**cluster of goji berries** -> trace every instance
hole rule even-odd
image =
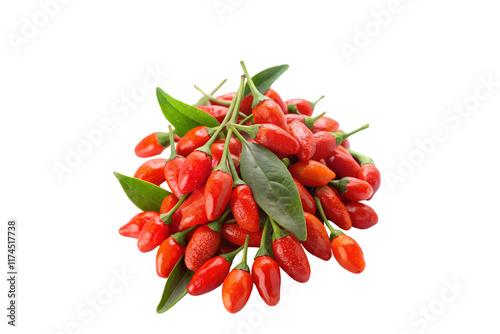
[[[243,73],[238,91],[217,97],[207,93],[196,105],[197,110],[171,98],[161,108],[176,130],[169,126],[169,132],[153,133],[141,140],[135,148],[136,156],[144,158],[158,156],[170,145],[170,157],[147,160],[137,169],[134,178],[156,185],[147,186],[143,183],[129,197],[135,202],[138,194],[154,202],[155,187],[166,183],[169,189],[157,211],[142,211],[118,230],[121,235],[137,239],[137,246],[142,253],[157,249],[156,268],[158,276],[168,279],[163,298],[158,308],[159,313],[167,310],[185,294],[200,295],[222,286],[222,298],[225,309],[234,314],[245,306],[254,285],[265,302],[272,307],[280,301],[281,269],[298,282],[308,282],[311,271],[305,251],[327,262],[333,256],[342,267],[353,273],[360,273],[366,268],[363,253],[357,242],[339,230],[332,227],[331,222],[344,231],[351,228],[366,229],[379,222],[375,210],[360,201],[370,200],[380,186],[380,173],[370,158],[350,149],[349,136],[368,127],[368,124],[348,133],[341,131],[337,121],[323,114],[312,116],[316,103],[301,99],[284,100],[270,86],[280,73],[271,82],[268,75],[277,68],[268,69],[251,78],[242,62]],[[193,113],[189,119],[204,118],[190,125],[168,117],[176,112],[182,114]],[[248,247],[259,247],[250,270],[246,262]],[[207,117],[199,114],[200,109],[218,122],[218,126],[203,125]],[[231,270],[231,262],[243,248],[242,262]],[[300,211],[289,212],[296,202]]]

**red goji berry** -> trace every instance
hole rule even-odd
[[[188,131],[180,140],[177,144],[176,149],[177,154],[186,157],[196,149],[202,146],[210,140],[210,134],[205,126],[198,126]]]
[[[180,171],[183,164],[185,160],[185,157],[178,156],[173,159],[167,161],[165,165],[164,171],[165,179],[171,191],[176,197],[180,198],[182,195],[178,187],[178,180]]]
[[[203,110],[212,116],[220,123],[222,123],[222,122],[226,116],[229,109],[228,108],[224,106],[214,105],[203,105],[205,106],[200,106],[196,108]]]
[[[351,272],[356,274],[360,273],[365,269],[366,265],[361,247],[359,245],[355,240],[341,232],[338,235],[333,237],[331,241],[331,248],[334,256],[338,263],[345,269]]]
[[[314,200],[312,196],[305,188],[301,183],[294,178],[294,181],[296,185],[302,205],[304,211],[313,214],[317,213],[316,212],[316,206]]]
[[[243,246],[230,253],[219,255],[208,260],[196,271],[187,287],[187,292],[191,295],[195,296],[204,294],[213,290],[221,285],[226,277],[229,273],[232,262],[235,256],[243,247]]]
[[[220,216],[229,202],[233,185],[233,180],[231,175],[224,171],[220,170],[214,170],[210,175],[206,183],[205,190],[205,207],[207,219],[210,221],[214,220]]]
[[[154,184],[159,185],[165,182],[164,168],[167,161],[166,159],[152,159],[143,163],[137,170],[134,175],[134,177]]]
[[[252,275],[253,281],[261,297],[267,305],[274,306],[278,304],[280,299],[280,288],[281,284],[280,269],[278,264],[270,255],[265,255],[256,257],[252,266]]]
[[[167,278],[172,270],[184,253],[186,248],[185,236],[191,230],[187,230],[182,232],[171,235],[166,239],[162,242],[158,250],[156,260],[156,268],[158,276],[163,278]]]
[[[316,189],[313,196],[317,197],[324,211],[326,218],[334,223],[339,227],[345,230],[349,230],[352,226],[352,222],[349,214],[345,206],[336,195],[332,187],[328,186],[324,186]]]
[[[371,227],[376,224],[377,224],[378,220],[378,216],[374,210],[369,206],[362,203],[356,202],[348,202],[345,206],[348,211],[350,215],[353,227],[360,229],[366,229]]]
[[[322,116],[316,120],[311,130],[314,133],[321,131],[331,132],[335,132],[338,131],[339,127],[339,123],[335,120],[331,118],[326,116]]]
[[[297,238],[291,234],[286,233],[277,226],[275,222],[271,218],[271,222],[274,230],[271,244],[274,255],[279,266],[293,279],[299,282],[303,283],[308,281],[310,276],[311,270],[308,260],[303,248]]]
[[[343,146],[339,146],[329,157],[325,158],[327,165],[330,169],[336,173],[337,177],[343,178],[348,176],[353,177],[357,177],[360,169],[359,165],[349,153],[347,152]]]
[[[290,135],[296,139],[299,143],[300,147],[296,154],[299,159],[304,160],[308,160],[312,158],[316,151],[316,145],[314,140],[314,136],[310,129],[304,124],[296,121],[289,124]]]
[[[220,232],[213,229],[207,225],[203,225],[196,230],[189,241],[185,251],[185,264],[188,269],[196,271],[208,260],[214,256],[219,246],[221,240],[221,236]]]
[[[259,209],[252,195],[250,188],[246,184],[242,184],[237,186],[232,190],[230,200],[230,207],[235,219],[237,224],[243,229],[250,232],[254,232],[258,231],[260,226],[259,213]]]
[[[129,222],[122,226],[119,230],[119,234],[126,237],[137,238],[139,237],[140,232],[144,226],[146,222],[153,218],[153,217],[157,216],[157,213],[152,211],[144,211],[132,217]]]
[[[307,239],[301,242],[303,247],[310,253],[315,256],[321,259],[326,261],[331,258],[331,253],[330,241],[326,230],[323,224],[320,220],[310,213],[304,212],[306,222],[307,234]]]
[[[221,233],[222,237],[227,240],[241,247],[244,243],[246,236],[249,236],[250,241],[249,242],[249,247],[259,247],[260,242],[262,235],[262,228],[260,228],[255,232],[250,232],[242,228],[235,222],[233,223],[226,223],[222,224]]]
[[[335,173],[326,166],[317,161],[313,160],[302,160],[289,167],[289,170],[292,176],[303,185],[309,187],[319,187],[324,186],[334,178],[335,178]]]
[[[141,252],[148,252],[154,249],[158,246],[169,236],[171,227],[169,224],[165,224],[160,218],[160,214],[158,212],[157,214],[147,222],[146,222],[139,235],[137,244],[138,248]]]
[[[329,182],[329,185],[333,186],[339,193],[347,199],[351,201],[360,201],[365,200],[371,197],[373,193],[373,190],[369,183],[353,177],[345,177],[339,180],[333,180]]]
[[[168,133],[160,132],[154,132],[144,138],[136,145],[135,150],[135,154],[139,157],[144,158],[158,155],[162,153],[170,144],[169,136]],[[180,140],[180,136],[175,136],[175,140],[176,142]]]
[[[192,192],[205,183],[209,176],[212,169],[212,157],[206,153],[199,150],[195,150],[187,156],[181,168],[179,173],[178,184],[179,191],[184,194],[187,194]]]

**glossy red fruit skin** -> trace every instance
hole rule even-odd
[[[207,131],[205,126],[199,126],[192,129],[186,133],[176,145],[176,154],[186,157],[192,152],[196,149],[204,145],[211,138]]]
[[[230,202],[230,207],[234,217],[238,225],[243,229],[250,232],[254,232],[258,231],[260,227],[259,210],[258,206],[255,201],[253,197],[252,193],[248,185],[244,184],[245,185],[239,185],[234,188],[231,193]]]
[[[314,140],[314,136],[310,129],[303,123],[295,121],[289,124],[289,130],[291,135],[299,142],[300,146],[299,150],[296,154],[300,160],[307,160],[311,159],[316,151],[316,145]]]
[[[277,92],[270,88],[264,95],[268,97],[274,101],[279,105],[281,110],[284,114],[288,114],[288,110],[286,105],[283,101],[282,99]],[[253,95],[251,94],[242,99],[240,107],[240,111],[249,116],[252,111]]]
[[[267,99],[263,101],[256,106],[252,109],[253,119],[255,124],[273,124],[280,127],[287,132],[289,132],[289,129],[284,117],[284,114],[279,105],[275,101]]]
[[[351,201],[360,201],[365,200],[371,197],[373,193],[373,190],[369,183],[353,177],[348,177],[349,181],[346,186],[346,191],[342,195],[346,198]]]
[[[335,173],[326,166],[317,161],[313,160],[302,160],[289,167],[289,170],[292,176],[303,185],[309,187],[319,187],[324,186],[333,179],[335,178]]]
[[[253,281],[261,297],[267,305],[274,306],[278,304],[280,300],[280,291],[281,283],[280,268],[277,262],[271,257],[267,255],[256,257],[252,265],[252,275]]]
[[[305,125],[307,125],[302,115],[294,114],[285,114],[285,121],[289,124],[295,121],[297,121]]]
[[[143,163],[137,170],[134,175],[134,177],[154,184],[159,185],[165,182],[164,168],[167,161],[166,159],[152,159]]]
[[[138,239],[140,232],[146,223],[146,222],[155,217],[158,213],[151,211],[144,211],[132,217],[129,222],[122,226],[119,230],[119,234],[123,236]]]
[[[167,278],[172,270],[184,253],[185,247],[178,243],[173,236],[169,236],[167,239],[162,242],[158,250],[156,260],[156,265],[157,275],[163,278]]]
[[[209,176],[212,169],[212,157],[204,152],[199,150],[195,150],[186,157],[186,159],[180,169],[178,181],[178,188],[181,193],[188,194],[195,190],[205,183]]]
[[[142,229],[139,235],[137,244],[138,248],[141,252],[148,252],[154,250],[158,246],[169,236],[171,227],[170,225],[164,223],[160,218],[160,214],[159,213],[147,222]]]
[[[203,105],[205,106],[200,106],[196,108],[203,110],[212,116],[220,123],[223,121],[229,109],[228,108],[224,106],[212,105]]]
[[[332,133],[323,131],[320,131],[313,134],[314,142],[316,146],[315,154],[313,155],[312,159],[318,161],[327,157],[331,156],[335,151],[337,147],[336,139]]]
[[[211,147],[211,151],[213,159],[214,160],[220,161],[222,157],[225,144],[225,139],[219,139],[215,140]],[[235,155],[239,157],[241,155],[242,145],[238,140],[233,137],[230,139],[229,148],[229,152],[233,155]]]
[[[290,99],[284,102],[288,105],[296,105],[297,109],[302,115],[311,116],[313,113],[314,109],[310,102],[306,100],[302,99]]]
[[[179,199],[183,194],[179,191],[178,186],[178,177],[182,166],[185,160],[185,157],[178,156],[173,159],[168,161],[167,162],[164,169],[165,179],[172,193]]]
[[[274,152],[286,154],[295,154],[300,150],[300,145],[298,141],[287,132],[281,128],[273,124],[262,124],[259,129],[255,138],[255,141],[259,144]]]
[[[196,296],[204,294],[213,290],[220,286],[223,282],[225,278],[229,273],[231,264],[223,257],[220,255],[209,260],[202,265],[194,274],[190,282],[187,287],[188,294]]]
[[[252,291],[253,285],[252,277],[250,273],[245,270],[239,269],[234,269],[225,277],[222,287],[222,298],[225,309],[229,312],[233,314],[239,312],[247,303]]]
[[[233,184],[233,180],[231,175],[221,170],[215,170],[210,175],[206,183],[205,190],[205,208],[208,221],[212,221],[221,216],[230,200]]]
[[[189,241],[185,251],[185,263],[187,268],[195,271],[199,269],[203,264],[214,256],[219,246],[221,239],[220,233],[213,230],[209,227],[205,225],[198,228]]]
[[[312,130],[313,133],[320,132],[318,131],[334,132],[338,131],[339,127],[339,123],[333,119],[329,117],[326,116],[322,116],[314,122]]]
[[[380,172],[376,166],[371,164],[364,164],[364,165],[360,167],[357,177],[361,180],[368,182],[371,186],[373,190],[373,194],[366,200],[370,200],[380,187],[381,183],[381,176]]]
[[[231,223],[226,223],[222,224],[221,233],[222,237],[227,240],[236,245],[241,246],[245,243],[245,239],[248,234],[249,237],[249,247],[259,247],[262,235],[262,228],[260,228],[255,232],[250,232],[242,228],[235,222]]]
[[[195,190],[179,207],[175,212],[172,218],[172,226],[171,233],[173,234],[185,230],[186,228],[180,226],[180,222],[185,212],[189,207],[193,203],[200,198],[204,196],[204,184],[202,186]]]
[[[175,195],[171,194],[167,196],[166,196],[162,202],[160,210],[160,214],[164,214],[167,213],[178,203],[178,199]]]
[[[371,227],[378,223],[378,216],[374,210],[369,206],[362,203],[356,202],[348,202],[345,206],[348,211],[350,215],[353,227],[360,229],[366,229]]]
[[[345,230],[349,230],[352,226],[352,222],[349,214],[345,206],[336,195],[333,188],[329,186],[326,186],[315,189],[315,196],[319,199],[324,211],[326,217],[340,228]]]
[[[294,178],[294,181],[298,190],[302,205],[304,211],[313,214],[317,213],[316,212],[316,205],[312,196],[305,188],[301,183]]]
[[[340,265],[345,269],[351,272],[356,274],[360,273],[364,270],[366,265],[361,247],[359,245],[355,240],[344,234],[342,234],[332,239],[331,244],[332,251],[335,258]]]
[[[184,212],[180,221],[179,226],[182,231],[186,229],[193,226],[205,224],[209,222],[209,220],[206,213],[205,200],[204,196],[192,202],[188,208]]]
[[[303,248],[297,238],[291,234],[289,234],[284,237],[275,240],[271,243],[273,252],[277,262],[282,269],[293,279],[301,283],[307,282],[309,280],[311,271],[307,257]]]
[[[159,142],[157,136],[157,132],[154,132],[144,138],[136,145],[135,150],[135,154],[139,157],[144,158],[158,155],[162,153],[165,149]]]
[[[307,234],[307,239],[301,242],[303,247],[310,253],[315,256],[323,260],[328,261],[331,257],[332,254],[329,236],[322,222],[317,218],[313,215],[306,212],[304,214],[306,222]]]
[[[340,145],[329,157],[325,158],[327,165],[331,170],[335,172],[338,178],[348,177],[357,177],[359,173],[360,167],[353,157]]]

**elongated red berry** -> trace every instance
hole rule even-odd
[[[141,252],[148,252],[154,249],[160,245],[169,235],[171,226],[163,222],[160,218],[160,214],[158,213],[144,225],[139,235],[137,244],[138,248]]]
[[[317,257],[321,259],[326,261],[330,259],[332,254],[331,249],[329,237],[324,225],[320,220],[313,215],[306,212],[304,214],[306,222],[307,232],[307,239],[301,242],[303,246],[308,252]]]
[[[212,168],[212,157],[204,152],[199,150],[195,150],[188,155],[181,168],[179,173],[178,184],[178,188],[180,192],[184,194],[188,194],[192,192],[198,188],[205,183],[209,176]]]
[[[352,222],[352,226],[359,229],[365,229],[369,228],[378,223],[378,216],[374,210],[369,206],[362,203],[356,202],[348,202],[345,206],[350,216]]]
[[[356,241],[350,237],[344,234],[340,234],[332,239],[331,244],[332,251],[335,258],[340,265],[345,269],[351,272],[356,274],[360,273],[365,269],[366,265],[362,249]]]
[[[134,175],[134,177],[145,181],[150,182],[156,185],[159,185],[165,182],[164,168],[167,161],[166,159],[152,159],[143,163],[137,170]]]
[[[186,248],[185,255],[185,264],[188,269],[196,271],[207,261],[214,256],[219,246],[221,239],[220,233],[211,229],[210,227],[203,225],[196,230],[190,240]]]
[[[278,304],[280,300],[280,292],[281,282],[280,269],[278,263],[270,256],[265,255],[259,256],[254,260],[252,267],[252,275],[253,281],[261,297],[267,305],[274,306]]]
[[[152,211],[145,211],[138,214],[131,218],[129,222],[122,226],[119,230],[119,234],[126,237],[137,238],[139,237],[140,232],[147,221],[157,216],[157,213]]]
[[[189,131],[181,138],[177,144],[176,149],[177,154],[186,157],[192,152],[196,149],[204,145],[211,138],[205,126],[199,126],[194,128]]]
[[[335,173],[326,166],[314,160],[302,160],[290,166],[289,170],[292,176],[303,185],[309,187],[319,187],[327,185],[331,180],[335,178]]]
[[[214,170],[210,175],[206,183],[205,190],[205,206],[207,218],[210,221],[217,219],[224,211],[230,199],[233,185],[233,179],[231,175],[221,170]]]
[[[259,210],[258,206],[255,201],[253,197],[252,193],[248,185],[243,184],[235,187],[232,191],[230,200],[230,204],[231,210],[238,225],[242,228],[250,232],[254,232],[258,231],[260,227]]]
[[[298,141],[287,132],[281,128],[273,124],[262,124],[259,128],[255,138],[256,142],[274,152],[282,153],[287,154],[295,154],[300,150],[300,145]]]
[[[226,277],[223,282],[222,291],[222,296],[223,304],[226,310],[231,313],[236,313],[240,311],[245,306],[247,302],[250,297],[253,286],[253,282],[251,274],[248,271],[240,269],[233,269]]]

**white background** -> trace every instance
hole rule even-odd
[[[19,292],[18,327],[13,329],[6,325],[7,281],[1,279],[2,331],[8,327],[8,333],[158,333],[165,332],[248,333],[309,332],[322,329],[338,333],[498,333],[499,270],[498,162],[500,87],[499,6],[493,1],[401,1],[394,8],[390,1],[247,1],[241,0],[151,1],[71,1],[58,5],[46,23],[39,1],[2,2],[0,6],[1,37],[1,182],[2,254],[5,250],[6,219],[15,218],[19,220]],[[229,80],[219,93],[235,91],[240,73],[239,61],[244,59],[251,73],[279,64],[290,64],[290,68],[274,86],[284,99],[299,97],[314,100],[324,93],[326,97],[318,106],[348,131],[368,121],[372,127],[351,139],[352,147],[372,156],[384,175],[383,186],[371,204],[381,219],[373,229],[348,231],[363,247],[368,268],[360,275],[349,274],[333,260],[328,262],[312,259],[313,273],[308,284],[293,283],[283,272],[282,302],[272,310],[265,306],[255,290],[245,310],[232,316],[223,309],[219,289],[203,297],[187,297],[167,313],[159,315],[154,312],[165,282],[154,273],[155,252],[141,254],[132,240],[118,236],[117,229],[139,211],[123,193],[112,171],[132,175],[143,160],[134,156],[134,145],[147,134],[167,129],[153,89],[124,109],[123,97],[139,90],[150,69],[165,71],[157,85],[176,98],[192,104],[200,97],[193,84],[209,90],[224,78]],[[87,141],[84,132],[96,129],[108,119],[111,126],[101,140],[90,147],[90,152],[59,179],[53,169],[54,163],[66,164],[67,153]],[[372,14],[396,8],[381,28]],[[465,104],[470,110],[462,116],[448,109]],[[97,297],[104,303],[94,312],[88,303]],[[441,132],[440,143],[428,144],[434,132]],[[347,56],[341,50],[349,44],[358,52]],[[127,274],[124,283],[115,283],[116,272]],[[39,25],[29,36],[26,20]],[[371,36],[364,40],[358,31],[368,29]],[[481,79],[495,82],[488,92]],[[416,142],[427,142],[424,154]]]

